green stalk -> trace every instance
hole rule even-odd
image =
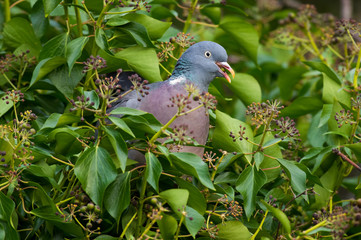
[[[322,220],[324,221],[320,222],[314,226],[302,232],[303,235],[306,235],[311,232],[317,229],[326,225],[327,225],[327,220]]]
[[[182,216],[179,222],[175,237],[175,238],[173,239],[178,240],[179,236],[180,229],[185,217],[182,213]]]
[[[251,238],[251,240],[254,240],[262,228],[263,225],[269,211],[268,209],[265,213],[265,214],[259,226],[256,231]]]
[[[185,34],[188,30],[191,23],[192,18],[193,14],[194,11],[197,5],[198,1],[199,0],[192,0],[191,8],[189,10],[188,16],[185,22],[184,29],[183,27],[183,31]]]
[[[11,19],[10,4],[10,0],[4,0],[4,4],[5,18],[5,22],[9,22]]]
[[[78,34],[78,36],[82,36],[83,35],[82,32],[82,27],[83,27],[81,18],[79,8],[77,7],[75,7],[75,12],[77,24]],[[74,4],[77,5],[78,5],[78,0],[74,0]]]
[[[137,212],[135,212],[135,213],[128,223],[127,224],[123,230],[122,234],[120,235],[118,239],[120,240],[123,239],[124,236],[127,230],[137,215]]]
[[[358,56],[356,64],[355,71],[353,79],[353,84],[354,90],[357,90],[358,85],[357,82],[360,69],[361,52],[361,48],[360,47],[358,54]]]
[[[306,27],[306,34],[311,44],[311,45],[314,50],[316,54],[323,63],[327,64],[326,60],[325,59],[320,52],[320,51],[315,42],[314,41],[314,40],[308,27]]]
[[[260,150],[262,147],[267,131],[268,130],[274,115],[273,112],[272,112],[270,117],[265,127],[264,128],[262,135],[262,137],[256,152],[260,151]]]

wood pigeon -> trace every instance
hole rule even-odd
[[[147,94],[141,94],[137,91],[133,91],[122,98],[113,108],[122,107],[134,108],[148,112],[154,115],[162,124],[166,124],[177,112],[178,107],[171,104],[171,98],[176,96],[185,95],[189,95],[185,88],[187,85],[192,84],[198,89],[200,93],[207,92],[210,82],[216,77],[224,77],[231,83],[231,79],[224,70],[228,70],[234,78],[234,71],[227,62],[228,57],[224,48],[220,45],[214,42],[208,41],[204,41],[195,44],[188,48],[179,59],[170,78],[162,82],[157,82],[146,85],[148,87]],[[186,135],[191,137],[201,145],[205,145],[207,140],[209,129],[209,123],[208,110],[202,107],[195,111],[177,118],[169,127],[182,126],[186,126]],[[187,152],[192,152],[202,157],[205,148],[189,146],[185,146],[178,151]],[[197,107],[199,103],[190,98],[190,107]]]

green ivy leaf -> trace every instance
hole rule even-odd
[[[109,119],[113,123],[119,128],[131,136],[135,138],[135,136],[131,129],[128,126],[121,118],[117,117],[110,116]]]
[[[80,66],[76,66],[71,70],[69,75],[69,67],[65,64],[51,72],[48,76],[48,77],[59,91],[67,97],[72,99],[73,93],[73,92],[75,88],[81,80],[83,78],[84,74],[82,71],[83,68]]]
[[[241,221],[227,221],[222,224],[219,224],[218,227],[219,231],[218,232],[218,238],[221,240],[248,240],[250,239],[252,235],[247,228]]]
[[[116,168],[121,168],[122,171],[125,172],[128,154],[128,149],[126,144],[123,138],[119,132],[109,127],[102,127],[103,131],[104,130],[108,137],[117,157],[118,161],[114,162]]]
[[[149,36],[152,40],[156,40],[162,37],[166,30],[170,27],[172,23],[168,22],[158,21],[160,20],[155,19],[144,14],[132,13],[123,16],[123,18],[133,22],[138,23],[144,26],[148,32]]]
[[[104,201],[105,208],[106,208],[109,213],[117,222],[117,224],[119,224],[123,211],[129,206],[130,202],[130,185],[131,173],[129,172],[124,172],[126,173],[121,173],[117,175],[116,179],[108,186],[105,192],[106,197]]]
[[[177,229],[178,225],[178,224],[176,220],[173,216],[165,214],[163,214],[163,216],[161,220],[157,220],[157,224],[159,227],[163,239],[174,239],[174,235]]]
[[[253,145],[246,141],[241,141],[237,139],[234,143],[233,139],[229,136],[230,132],[237,134],[240,130],[240,126],[245,127],[245,135],[250,139],[248,140],[253,141],[253,133],[251,128],[245,123],[237,119],[233,118],[226,114],[216,109],[216,125],[213,136],[213,146],[217,148],[226,150],[230,152],[234,152],[248,153],[252,152]],[[247,162],[251,162],[251,158],[249,154],[244,157],[249,161]]]
[[[0,98],[0,117],[2,117],[6,112],[12,108],[13,108],[13,102],[11,100],[7,99],[5,99],[3,100],[1,96]]]
[[[309,61],[304,61],[303,63],[307,65],[316,70],[320,71],[321,73],[326,75],[331,79],[337,84],[340,84],[341,82],[341,78],[336,74],[334,70],[325,64],[321,62]]]
[[[257,64],[257,54],[258,50],[259,40],[258,34],[253,25],[237,17],[230,17],[225,19],[220,23],[219,27],[222,29],[234,39],[236,44],[237,43],[248,57]]]
[[[323,103],[319,98],[315,97],[300,97],[296,99],[291,103],[291,104],[282,110],[281,116],[288,116],[292,118],[296,118],[303,115],[317,112],[318,111],[323,108]]]
[[[95,34],[95,41],[99,48],[103,50],[107,53],[111,55],[113,55],[113,53],[109,51],[109,46],[107,37],[103,29],[101,28],[97,28]]]
[[[69,43],[66,48],[66,52],[65,54],[67,59],[67,63],[70,71],[71,71],[77,59],[80,58],[81,54],[83,49],[87,43],[89,39],[88,37],[83,37],[85,36],[74,39],[70,42]]]
[[[283,212],[279,209],[274,207],[267,203],[263,200],[260,201],[266,206],[266,207],[269,211],[273,213],[273,214],[280,222],[284,228],[287,234],[290,234],[291,232],[291,225],[289,220],[284,212]]]
[[[58,56],[59,57],[47,58],[42,60],[38,63],[33,72],[29,87],[33,86],[36,82],[44,77],[48,74],[52,72],[52,71],[65,63],[66,63],[66,59]]]
[[[63,231],[68,235],[73,236],[84,237],[84,235],[82,229],[73,221],[68,222],[64,222],[64,219],[56,214],[56,210],[49,206],[47,206],[43,207],[37,208],[31,211],[31,214],[43,219],[53,224]]]
[[[185,210],[186,212],[185,221],[185,225],[190,234],[195,238],[195,236],[201,228],[203,225],[205,221],[204,217],[198,212],[192,208],[188,206],[187,205]]]
[[[62,0],[43,0],[44,9],[45,13],[45,17],[48,17],[51,12],[58,6],[61,1]]]
[[[12,219],[12,215],[15,210],[15,203],[2,192],[0,192],[0,218],[1,222],[0,224],[3,228],[0,228],[0,233],[4,238],[2,239],[20,239],[16,229],[14,229],[14,225],[17,225],[17,223],[14,223]]]
[[[209,174],[208,165],[205,163],[203,161],[200,157],[192,153],[182,152],[179,152],[175,153],[171,153],[168,157],[171,163],[180,171],[187,174],[194,176],[206,187],[210,189],[214,190],[214,187]]]
[[[3,36],[5,45],[11,48],[17,48],[24,44],[30,47],[30,51],[32,52],[34,56],[37,56],[41,48],[41,44],[39,40],[36,36],[32,27],[27,20],[23,18],[18,17],[16,18],[12,18],[9,22],[5,23],[3,32]]]
[[[126,60],[130,68],[139,74],[144,78],[152,82],[162,81],[160,74],[159,65],[159,61],[156,53],[153,48],[145,48],[137,46],[138,47],[129,47],[119,52],[114,56],[122,60]]]
[[[176,181],[180,189],[187,189],[189,192],[189,196],[188,205],[199,212],[199,213],[203,215],[205,213],[207,205],[207,203],[203,195],[198,188],[191,183],[188,182],[180,178],[176,178]]]
[[[189,195],[189,194],[188,190],[184,189],[170,189],[159,193],[159,196],[167,202],[175,213],[180,217],[182,215],[182,211],[185,210],[187,203]]]
[[[149,152],[148,151],[145,155],[146,161],[146,168],[144,177],[146,178],[148,183],[158,192],[159,192],[159,179],[162,172],[163,171],[162,166],[157,158],[153,153]]]
[[[63,33],[63,34],[58,35],[51,39],[47,42],[45,44],[41,50],[39,56],[39,60],[44,60],[42,59],[50,58],[58,56],[64,57],[65,56],[65,52],[69,38],[67,33]]]
[[[324,73],[322,73],[323,79],[323,85],[322,98],[324,102],[329,104],[333,104],[335,99],[342,104],[347,107],[350,108],[351,104],[351,100],[350,102],[351,97],[350,93],[346,92],[339,83],[338,83],[328,75]]]
[[[266,176],[262,170],[257,171],[255,167],[253,166],[249,166],[244,170],[243,170],[236,183],[236,190],[242,194],[244,201],[244,208],[248,221],[252,215],[253,211],[255,210],[256,202],[256,197],[258,192],[261,188],[267,181],[267,180]]]
[[[254,102],[260,102],[261,100],[262,94],[260,86],[257,80],[252,76],[248,74],[240,73],[236,73],[235,77],[232,81],[230,85],[230,89],[234,92],[237,97],[240,98],[245,105],[249,105]]]
[[[109,185],[110,183],[114,181],[117,175],[115,166],[114,165],[112,159],[107,151],[101,147],[95,146],[89,148],[82,153],[76,163],[74,168],[74,172],[77,177],[81,183],[84,190],[97,205],[102,206],[103,199],[105,190]]]
[[[280,91],[280,96],[285,100],[290,100],[292,96],[293,91],[292,91],[297,83],[301,80],[302,76],[307,70],[305,67],[301,66],[293,66],[295,67],[290,67],[286,69],[279,73],[277,80],[277,83],[279,87]]]
[[[278,158],[277,160],[282,166],[282,167],[285,171],[289,179],[290,179],[291,185],[295,192],[299,194],[305,191],[306,189],[306,173],[298,167],[299,163],[292,161],[282,159]]]

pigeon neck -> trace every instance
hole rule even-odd
[[[181,84],[192,83],[198,87],[201,92],[207,92],[208,90],[209,85],[211,81],[214,77],[208,75],[197,68],[193,65],[185,61],[182,61],[182,59],[179,59],[171,76],[169,79],[170,82],[176,84]]]

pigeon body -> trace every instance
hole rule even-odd
[[[200,93],[208,91],[208,87],[211,81],[216,77],[225,77],[230,82],[230,78],[222,69],[226,69],[234,75],[233,71],[226,61],[228,57],[224,48],[215,42],[205,41],[193,45],[180,57],[170,78],[166,81],[153,83],[148,85],[150,94],[140,97],[136,90],[125,96],[114,108],[121,107],[127,107],[142,110],[153,114],[162,124],[166,124],[177,112],[177,106],[170,107],[171,103],[170,98],[174,96],[182,94],[187,97],[188,93],[185,88],[187,85],[192,84],[197,88]],[[187,126],[186,134],[202,145],[206,144],[209,128],[209,118],[206,113],[204,106],[188,114],[178,117],[169,127],[180,126]],[[178,151],[187,152],[191,152],[196,154],[202,156],[204,152],[204,148],[196,147],[186,146]],[[191,103],[189,105],[193,108],[199,106],[199,103],[190,98]]]

